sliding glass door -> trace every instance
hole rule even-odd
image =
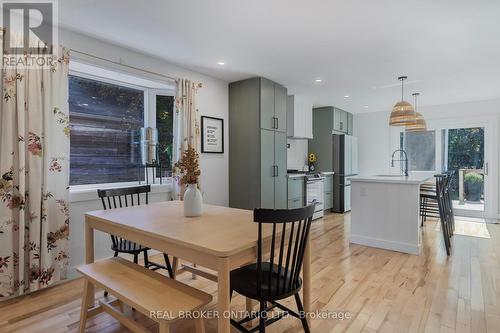
[[[485,189],[487,178],[487,165],[485,162],[485,131],[484,127],[473,127],[467,128],[442,129],[442,169],[453,173],[451,187],[454,211],[458,214],[464,216],[472,216],[476,217],[484,215],[485,205]]]
[[[427,119],[428,131],[411,133],[400,129],[391,132],[391,152],[398,148],[403,148],[408,152],[409,168],[410,172],[422,172],[429,171],[436,174],[449,171],[453,173],[453,178],[451,186],[454,210],[457,216],[485,218],[487,222],[495,222],[498,217],[499,195],[499,179],[498,174],[499,164],[499,138],[498,129],[499,120],[497,116],[484,115],[476,117]]]

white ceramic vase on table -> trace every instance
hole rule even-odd
[[[203,202],[202,195],[196,184],[188,184],[183,198],[184,202],[184,216],[188,217],[192,217],[201,216],[203,209]]]

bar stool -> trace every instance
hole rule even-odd
[[[446,250],[448,256],[450,255],[451,245],[451,238],[453,235],[455,229],[455,225],[453,209],[450,191],[451,180],[454,173],[443,174],[435,175],[436,182],[435,189],[428,185],[423,187],[420,195],[421,203],[421,210],[422,226],[427,217],[434,217],[440,219],[441,227]]]

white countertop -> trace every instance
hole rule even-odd
[[[304,173],[288,173],[287,176],[289,178],[296,178],[305,177],[307,175],[304,171]],[[320,175],[325,176],[332,175],[335,173],[333,172],[319,172]]]
[[[370,182],[389,183],[412,184],[421,184],[434,177],[433,173],[421,172],[415,172],[417,173],[412,173],[408,176],[393,175],[387,174],[383,175],[361,176],[355,176],[351,178],[351,182]]]
[[[302,178],[306,176],[306,174],[304,173],[288,173],[287,176],[289,178]]]

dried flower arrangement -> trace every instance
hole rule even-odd
[[[181,184],[185,185],[190,184],[198,184],[198,178],[201,173],[199,169],[199,164],[198,160],[199,156],[195,149],[189,145],[188,148],[184,151],[180,160],[176,164],[175,162],[175,167],[180,170],[181,178]]]

